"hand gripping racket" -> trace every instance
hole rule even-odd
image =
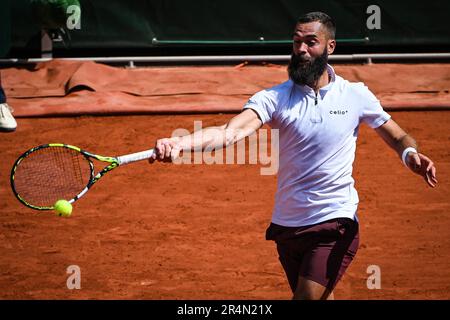
[[[27,151],[17,159],[11,171],[10,181],[13,192],[19,201],[30,208],[38,210],[52,210],[56,201],[62,199],[72,203],[79,199],[104,175],[118,166],[150,158],[154,154],[154,149],[116,157],[107,157],[93,154],[74,146],[58,143],[52,143],[35,147]],[[93,159],[108,163],[102,170],[95,175]]]

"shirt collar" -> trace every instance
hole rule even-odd
[[[328,64],[327,63],[326,69],[327,67],[327,72],[331,79],[331,80],[328,84],[323,87],[320,88],[319,91],[322,95],[329,91],[332,87],[335,82],[336,76],[335,72],[332,66]],[[299,85],[295,84],[292,80],[290,80],[296,87],[300,88],[300,90],[306,93],[312,93],[314,96],[315,94],[314,90],[310,87],[306,85]]]

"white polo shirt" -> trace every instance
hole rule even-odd
[[[358,130],[361,122],[366,122],[371,128],[377,128],[391,118],[383,109],[379,101],[363,83],[352,83],[336,75],[332,67],[328,65],[328,72],[332,80],[328,85],[320,89],[318,96],[310,87],[297,85],[290,80],[269,89],[261,91],[252,96],[244,107],[256,111],[263,123],[268,123],[273,129],[279,129],[279,159],[278,184],[273,211],[272,222],[284,226],[302,226],[316,224],[333,218],[344,217],[356,219],[357,206],[359,201],[352,174]]]

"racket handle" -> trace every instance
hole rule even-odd
[[[128,164],[129,163],[138,161],[148,159],[152,156],[155,151],[154,149],[149,149],[151,150],[148,150],[136,153],[125,155],[117,157],[119,164],[120,165]]]

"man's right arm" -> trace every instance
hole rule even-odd
[[[155,160],[164,161],[172,160],[178,158],[181,151],[189,151],[193,150],[198,151],[204,150],[206,147],[210,149],[216,149],[229,146],[250,135],[262,126],[262,122],[254,110],[246,109],[234,117],[227,123],[221,126],[207,127],[186,136],[157,139],[155,146],[156,152],[150,160],[150,162],[154,162]]]

